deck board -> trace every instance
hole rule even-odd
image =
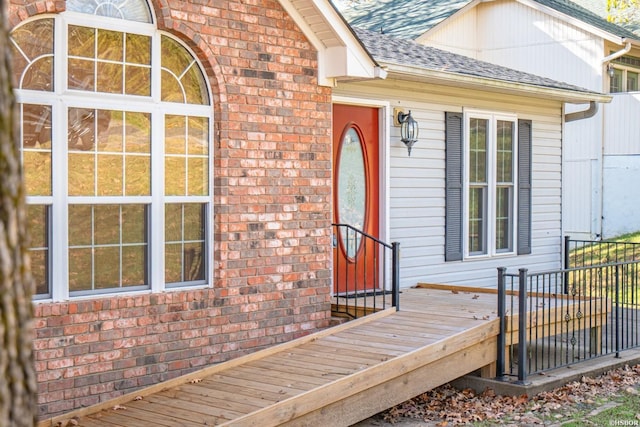
[[[373,314],[303,338],[236,359],[88,408],[41,422],[39,427],[51,427],[73,415],[83,427],[162,427],[216,425],[250,426],[303,425],[347,426],[427,390],[494,363],[496,359],[499,322],[496,316],[497,294],[479,290],[459,291],[437,286],[403,290],[400,312],[387,311]],[[115,405],[125,406],[123,410],[112,410]],[[135,395],[143,396],[141,400],[133,400]]]

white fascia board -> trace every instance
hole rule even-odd
[[[458,74],[394,64],[382,64],[388,72],[388,79],[394,79],[461,87],[484,91],[489,91],[507,94],[554,100],[569,103],[581,104],[593,101],[603,103],[611,103],[612,96],[603,94],[575,91],[567,89],[561,89],[510,82],[502,80]]]
[[[384,74],[334,8],[329,4],[328,0],[279,0],[279,2],[318,52],[319,84],[331,86],[335,84],[335,79],[344,78],[381,78]],[[324,33],[319,35],[308,20],[299,11],[295,4],[308,8],[312,7],[315,13],[313,17],[320,20]]]

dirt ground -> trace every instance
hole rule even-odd
[[[354,427],[384,427],[388,426],[405,427],[445,427],[478,424],[485,426],[500,425],[511,426],[534,425],[560,426],[579,417],[586,426],[595,425],[587,419],[615,406],[614,396],[625,394],[637,396],[640,403],[640,364],[612,370],[594,378],[586,377],[550,391],[540,393],[534,396],[496,396],[490,389],[479,395],[471,390],[458,390],[448,385],[443,386],[409,400],[389,410],[354,425]],[[635,420],[618,420],[632,423],[627,425],[640,425],[640,405],[639,403]]]

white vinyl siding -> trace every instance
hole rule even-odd
[[[560,267],[561,253],[561,138],[562,134],[561,105],[557,102],[474,91],[462,88],[422,85],[418,88],[412,85],[381,81],[367,84],[345,84],[336,89],[333,95],[378,103],[383,100],[410,110],[420,126],[420,137],[409,158],[404,145],[400,142],[399,128],[391,126],[387,143],[390,147],[389,169],[390,185],[388,192],[389,216],[386,220],[388,228],[387,241],[399,241],[401,246],[401,285],[406,288],[419,282],[459,284],[489,287],[495,286],[496,268],[502,266],[509,268],[527,267],[532,271],[541,271]],[[531,254],[523,256],[512,254],[460,262],[444,262],[445,234],[445,111],[462,112],[467,105],[477,109],[507,113],[530,120],[533,125],[532,175],[533,179],[532,199]]]

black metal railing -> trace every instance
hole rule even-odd
[[[615,241],[606,241],[608,240],[597,241],[579,240],[571,239],[569,235],[564,237],[564,268],[569,268],[623,262],[640,260],[640,243],[635,242]]]
[[[392,307],[399,311],[399,242],[388,244],[348,224],[332,224],[334,231],[333,237],[334,255],[333,262],[334,278],[334,303],[332,308],[333,314],[339,314],[352,318],[357,318],[370,313]]]
[[[499,376],[516,375],[519,382],[525,382],[528,375],[545,371],[610,354],[618,356],[621,351],[640,346],[640,261],[630,261],[569,268],[556,271],[530,274],[526,269],[520,269],[517,274],[510,274],[503,268],[498,268],[498,310],[501,321],[498,349],[497,371]]]

